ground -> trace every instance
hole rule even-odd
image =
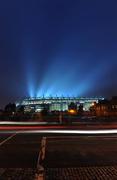
[[[95,136],[49,136],[44,138],[41,134],[23,134],[17,133],[19,134],[0,134],[0,180],[4,180],[9,179],[10,176],[12,180],[19,179],[31,179],[35,179],[35,175],[37,172],[37,168],[39,164],[44,167],[44,174],[47,180],[51,180],[68,179],[68,180],[77,179],[83,180],[88,179],[105,179],[103,180],[111,179],[116,180],[117,178],[117,135]],[[42,155],[42,143],[45,151],[44,158],[40,159],[40,155]],[[45,144],[43,144],[43,139]]]

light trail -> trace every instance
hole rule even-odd
[[[110,130],[37,130],[33,131],[33,130],[28,132],[32,133],[30,132],[35,133],[48,133],[57,134],[55,133],[62,134],[113,134],[117,133],[117,129],[113,129],[115,130],[112,129]]]
[[[18,133],[25,134],[30,133],[34,134],[32,133],[43,134],[67,134],[71,135],[69,134],[84,135],[97,135],[112,134],[117,134],[117,129],[110,129],[108,130],[15,130],[5,131],[1,131],[0,133]]]
[[[24,121],[20,122],[15,121],[17,122],[13,121],[0,121],[0,125],[45,125],[49,123],[45,122],[22,122]],[[53,122],[53,124],[54,124],[54,123]],[[56,124],[56,123],[55,122],[55,124]]]

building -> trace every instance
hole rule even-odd
[[[94,115],[99,116],[117,116],[117,97],[115,96],[116,97],[111,97],[113,98],[109,100],[103,99],[105,100],[99,100],[99,102],[94,104],[90,109],[93,114],[94,112]]]
[[[85,111],[89,111],[90,108],[94,102],[97,103],[100,101],[98,100],[102,100],[105,98],[86,98],[70,97],[40,97],[38,98],[26,98],[18,102],[16,102],[16,105],[17,107],[24,106],[24,111],[27,112],[39,112],[43,110],[44,109],[46,109],[51,112],[52,111],[68,111],[69,107],[70,104],[72,103],[76,104],[77,108],[81,105],[83,105],[83,110]]]

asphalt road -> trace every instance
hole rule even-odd
[[[24,135],[18,134],[0,134],[0,168],[34,168],[37,166],[37,162],[39,154],[41,141],[42,137],[37,134],[29,135],[31,134],[22,134]]]
[[[43,142],[45,147],[44,152],[45,150],[43,159],[42,157],[41,163],[45,168],[66,167],[70,167],[93,166],[108,166],[117,165],[117,135],[98,136],[60,136],[50,136],[43,140],[43,139],[42,135],[36,134],[0,134],[0,168],[36,168],[37,166],[40,154],[42,142]]]
[[[47,145],[45,159],[44,163],[47,169],[48,168],[57,168],[74,167],[93,166],[112,166],[117,165],[117,136],[113,135],[114,136],[98,136],[100,137],[94,136],[88,136],[80,137],[76,136],[72,137],[48,137],[47,140]]]

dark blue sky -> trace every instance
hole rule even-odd
[[[85,96],[105,96],[109,97],[113,95],[117,95],[117,47],[117,0],[18,0],[5,0],[0,2],[0,105],[19,99],[26,96],[54,95]]]

